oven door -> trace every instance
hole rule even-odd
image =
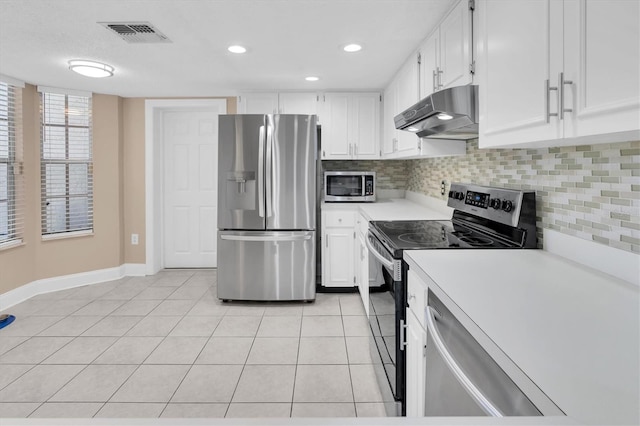
[[[370,350],[379,385],[383,395],[387,415],[392,416],[405,415],[405,340],[404,336],[405,324],[406,293],[405,288],[406,280],[402,280],[403,272],[405,277],[407,266],[399,259],[394,259],[370,231],[367,236],[366,243],[370,254],[378,260],[382,268],[382,273],[385,279],[385,284],[376,291],[372,290],[369,296]]]

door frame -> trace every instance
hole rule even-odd
[[[163,229],[163,181],[162,168],[164,159],[162,152],[164,142],[162,137],[163,115],[164,111],[187,110],[196,109],[201,110],[209,108],[215,109],[221,114],[225,114],[227,110],[227,98],[219,99],[167,99],[145,100],[145,239],[146,243],[145,252],[145,273],[152,276],[164,267],[164,259],[162,245],[164,240]]]

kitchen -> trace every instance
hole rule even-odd
[[[597,247],[615,248],[615,255],[597,254],[588,260],[589,266],[598,266],[598,261],[621,271],[627,263],[637,274],[637,257],[627,257],[637,251],[637,199],[638,125],[619,139],[608,139],[617,129],[624,129],[624,110],[637,116],[637,96],[631,104],[635,109],[625,109],[624,101],[616,105],[615,117],[601,113],[615,130],[609,130],[606,123],[597,125],[606,136],[581,135],[561,138],[557,127],[538,139],[531,135],[534,124],[543,127],[546,120],[538,119],[540,112],[514,106],[513,101],[505,102],[506,93],[493,86],[505,78],[496,70],[486,73],[487,61],[482,61],[482,41],[486,44],[493,40],[477,37],[475,83],[480,87],[480,138],[465,142],[463,154],[429,157],[429,150],[434,149],[434,140],[424,140],[420,147],[405,142],[408,132],[397,131],[388,125],[387,110],[392,117],[430,93],[439,79],[426,67],[426,52],[422,60],[425,67],[417,68],[414,54],[408,54],[418,43],[406,47],[404,55],[393,64],[386,80],[395,83],[375,85],[384,96],[385,103],[366,104],[381,112],[377,124],[364,140],[377,139],[378,150],[327,144],[331,139],[324,134],[321,142],[327,153],[322,165],[325,170],[376,170],[378,195],[382,198],[386,191],[391,197],[430,202],[429,206],[443,207],[447,199],[441,192],[442,180],[447,195],[452,182],[472,182],[476,184],[536,191],[538,245],[548,251],[566,235],[597,242]],[[93,237],[41,242],[38,230],[37,177],[25,173],[27,185],[35,195],[28,201],[25,233],[28,244],[1,252],[2,292],[9,293],[26,284],[49,280],[46,284],[55,285],[53,278],[120,268],[132,275],[145,273],[149,263],[155,262],[161,248],[152,239],[153,235],[161,235],[160,214],[155,207],[153,180],[162,165],[147,157],[153,148],[144,125],[148,115],[173,106],[158,100],[145,100],[146,96],[94,95],[94,156],[95,166],[96,231]],[[398,75],[416,75],[405,80],[423,90],[402,107],[386,100],[401,97],[392,74],[406,58],[406,64]],[[227,112],[244,112],[251,93],[232,93],[222,88],[210,96],[223,95]],[[36,87],[30,84],[23,91],[23,113],[25,121],[39,122]],[[82,90],[80,80],[54,84],[10,72],[3,55],[1,73],[33,83]],[[483,17],[482,1],[474,12],[474,31],[482,31],[482,24],[491,23],[496,32],[517,29],[501,27],[490,19],[501,20],[498,12]],[[532,84],[522,84],[518,95],[529,99],[531,104],[545,106],[544,92]],[[38,151],[37,142],[25,145],[25,170],[37,170]],[[550,79],[551,115],[556,110],[558,74],[548,72],[539,85]],[[277,99],[286,99],[286,89],[310,90],[276,81],[269,86],[283,92]],[[348,86],[336,94],[328,90],[319,91],[326,95],[334,94],[335,105],[350,105],[344,94]],[[24,140],[38,141],[38,125],[24,128]],[[435,28],[453,2],[445,2],[430,28]],[[566,256],[587,251],[572,239]],[[199,92],[179,93],[167,91],[162,97],[196,96]],[[520,59],[518,75],[528,72],[529,62]],[[483,120],[482,111],[501,111],[501,115]],[[131,234],[139,234],[141,244],[129,244]],[[531,45],[526,51],[528,56],[545,46]],[[527,114],[537,119],[531,126],[524,126]],[[483,96],[483,87],[492,87],[491,97]],[[118,229],[117,236],[106,235],[105,229]],[[91,16],[89,26],[106,18]],[[93,89],[97,93],[110,93],[108,81],[103,90]],[[619,94],[615,86],[603,99]],[[555,115],[548,120],[554,125],[561,121]],[[164,33],[170,33],[164,26],[154,22]],[[104,40],[114,41],[111,34],[104,34]],[[424,30],[418,40],[434,31]],[[520,87],[510,81],[512,92]],[[446,149],[456,149],[459,144],[452,143]],[[534,31],[524,25],[520,32]],[[522,145],[504,148],[509,142]],[[319,112],[322,127],[325,112]],[[116,188],[107,181],[120,182]],[[493,128],[483,128],[484,123],[492,124]],[[338,83],[327,83],[330,89]],[[567,47],[565,54],[574,53]]]

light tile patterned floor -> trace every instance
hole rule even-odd
[[[0,332],[0,417],[67,417],[173,417],[368,417],[384,415],[384,409],[368,351],[367,320],[358,294],[318,294],[316,303],[223,303],[216,298],[216,270],[165,270],[153,276],[128,278],[36,296],[3,312],[15,315],[17,321]]]

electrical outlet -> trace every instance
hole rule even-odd
[[[446,181],[444,180],[442,180],[441,183],[440,191],[442,196],[444,196],[446,192]]]
[[[137,234],[131,234],[131,244],[134,245],[138,245],[139,241],[139,235]]]

